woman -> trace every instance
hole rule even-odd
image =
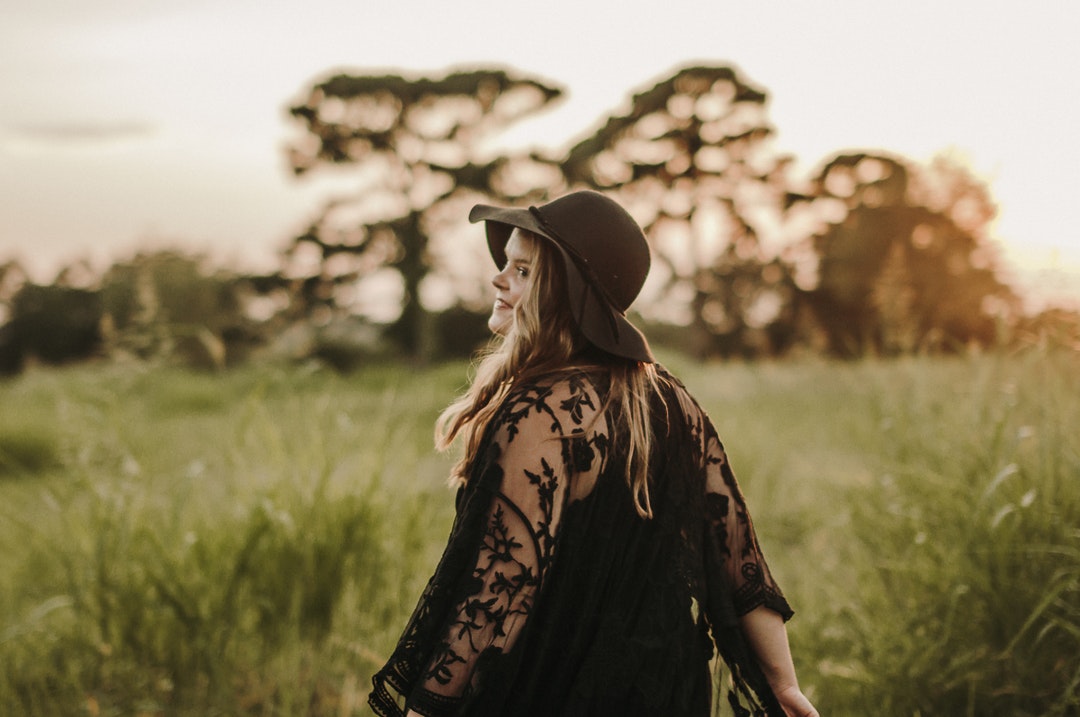
[[[475,206],[469,220],[485,222],[490,252],[501,270],[493,281],[497,294],[488,326],[503,339],[480,363],[471,388],[442,414],[436,428],[436,444],[444,450],[460,435],[466,451],[453,472],[458,485],[457,512],[445,552],[388,664],[374,676],[370,704],[379,715],[709,715],[712,703],[709,663],[715,648],[728,664],[733,679],[729,699],[739,714],[796,715],[818,715],[798,688],[783,623],[792,613],[762,557],[746,507],[711,421],[679,382],[656,364],[644,336],[624,317],[649,272],[647,240],[630,215],[611,199],[594,192],[577,192],[528,210]]]

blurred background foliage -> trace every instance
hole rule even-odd
[[[49,286],[32,283],[14,262],[0,268],[0,373],[16,374],[28,360],[55,363],[98,357],[152,359],[217,370],[262,355],[301,359],[317,357],[345,371],[377,357],[404,356],[423,361],[468,355],[485,341],[490,264],[480,231],[464,221],[472,203],[540,203],[572,189],[590,188],[609,193],[628,207],[650,236],[655,267],[635,308],[653,340],[700,358],[782,356],[796,351],[849,358],[1047,343],[1080,346],[1077,314],[1062,308],[1027,314],[1021,299],[1007,283],[991,230],[997,209],[987,186],[956,158],[942,154],[926,165],[882,151],[839,151],[804,180],[792,176],[793,159],[772,149],[766,93],[726,66],[692,66],[640,91],[567,150],[509,151],[494,144],[499,131],[559,100],[561,87],[508,70],[474,69],[432,78],[338,74],[313,83],[289,109],[298,129],[285,154],[299,179],[335,166],[355,177],[355,189],[327,199],[304,229],[283,248],[278,269],[257,276],[209,266],[203,259],[173,251],[140,254],[96,274],[82,263],[66,267]]]

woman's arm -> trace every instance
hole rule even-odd
[[[773,610],[762,606],[752,610],[740,618],[740,625],[777,699],[789,717],[818,717],[818,712],[801,691],[798,685],[783,618]]]
[[[508,659],[532,614],[534,603],[553,557],[563,506],[571,483],[593,473],[571,461],[573,455],[570,439],[585,440],[599,429],[589,423],[592,433],[573,431],[592,415],[583,407],[574,412],[570,408],[579,404],[586,387],[561,381],[551,386],[524,387],[509,396],[498,424],[492,424],[473,477],[475,489],[461,510],[472,511],[471,499],[480,510],[479,519],[469,521],[470,532],[451,535],[451,543],[459,541],[468,559],[440,628],[436,629],[427,661],[417,671],[421,675],[407,691],[405,717],[455,714],[484,681],[478,670],[493,669],[499,659]],[[599,399],[590,393],[587,406],[601,406]],[[599,459],[590,469],[599,471]]]

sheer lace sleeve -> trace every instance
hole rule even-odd
[[[680,396],[683,410],[701,452],[700,460],[705,470],[705,490],[706,540],[711,544],[709,552],[721,564],[708,566],[713,570],[720,570],[723,578],[732,594],[735,614],[743,615],[760,606],[765,606],[780,614],[786,621],[792,617],[793,611],[772,576],[759,545],[745,500],[715,428],[703,410],[685,393]]]
[[[491,493],[483,499],[487,505],[471,570],[444,624],[441,639],[408,702],[408,707],[424,715],[438,715],[455,709],[482,681],[486,662],[510,651],[529,617],[556,549],[560,519],[567,495],[581,489],[573,484],[594,482],[606,454],[606,432],[597,417],[599,398],[587,382],[569,379],[550,385],[527,386],[512,393],[489,431],[489,444],[479,483],[493,487]]]

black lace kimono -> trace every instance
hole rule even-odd
[[[663,371],[663,392],[653,400],[654,449],[649,461],[653,519],[639,518],[624,476],[627,447],[599,412],[607,386],[606,374],[600,370],[531,381],[515,387],[488,426],[469,483],[458,492],[456,516],[445,552],[389,662],[375,675],[369,703],[377,714],[390,717],[411,709],[423,715],[608,715],[705,716],[711,709],[710,661],[715,646],[728,664],[737,687],[728,698],[748,703],[756,714],[782,714],[739,632],[737,618],[762,604],[789,619],[792,612],[766,567],[742,496],[711,421],[680,384]]]

